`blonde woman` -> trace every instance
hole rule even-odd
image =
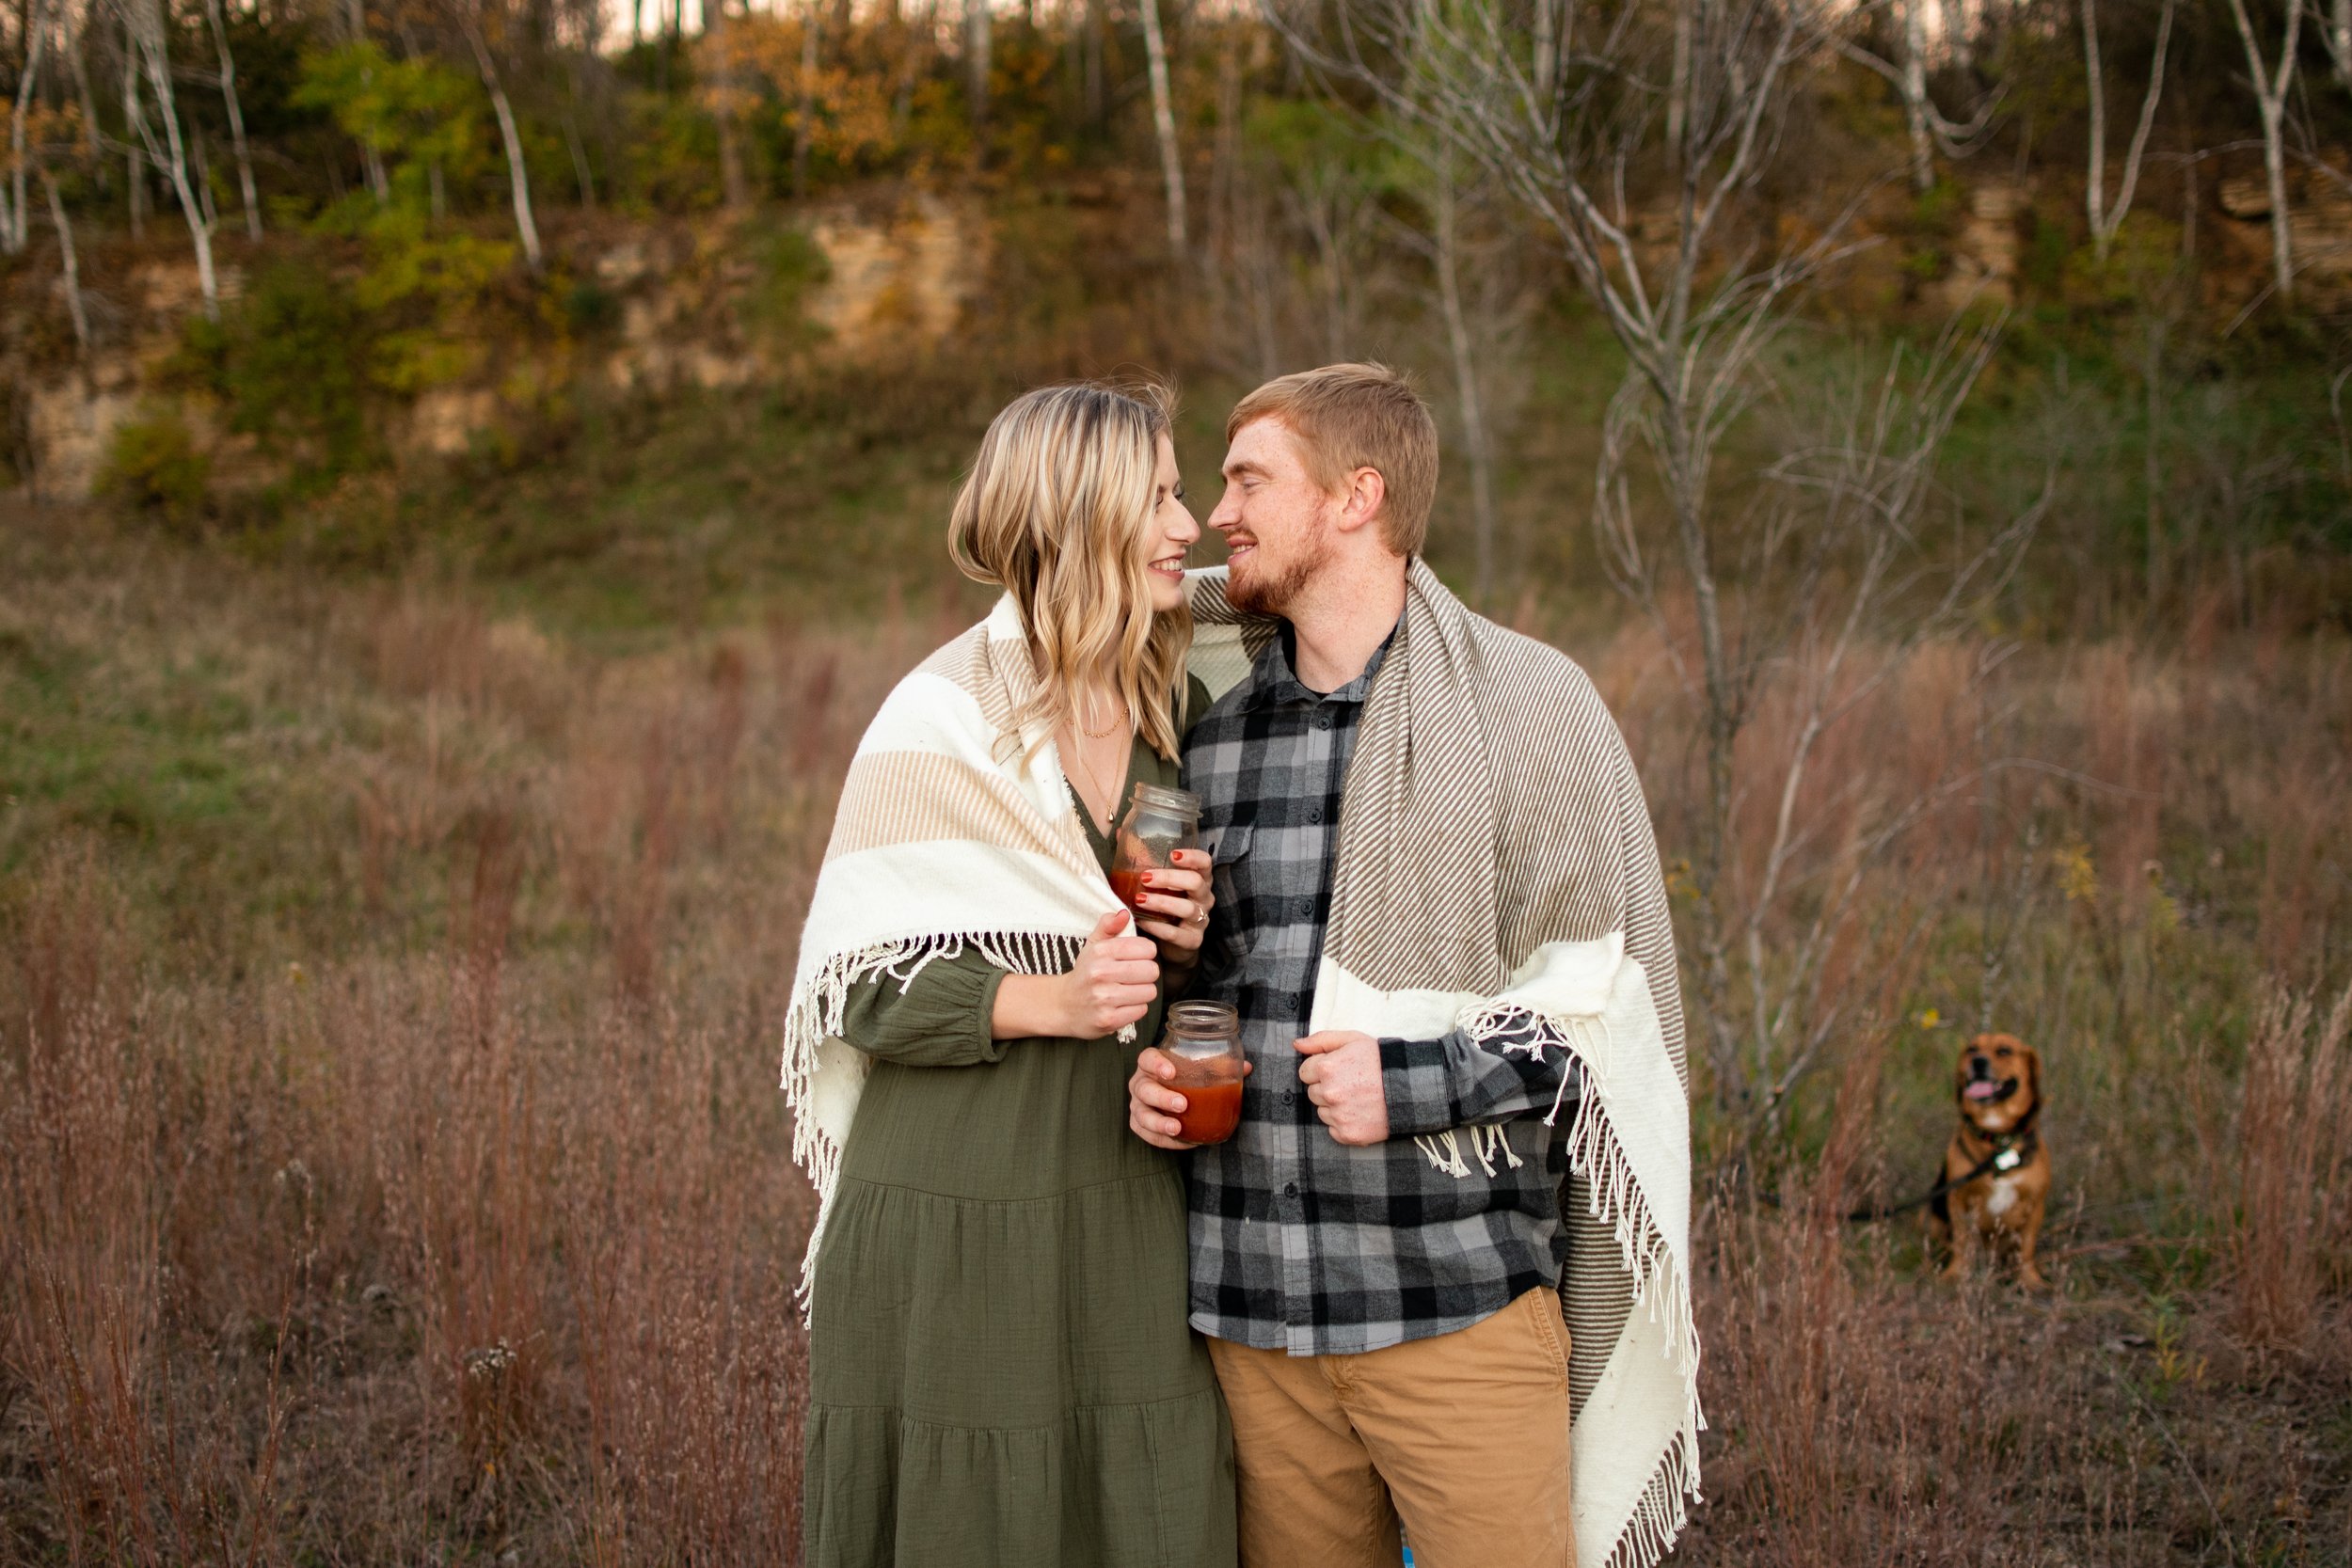
[[[1206,857],[1193,850],[1130,913],[1108,889],[1113,826],[1135,784],[1177,785],[1182,730],[1208,698],[1183,672],[1191,632],[1182,566],[1200,531],[1184,503],[1164,397],[1074,385],[1025,394],[993,420],[952,513],[950,553],[965,575],[1006,590],[993,616],[935,654],[885,701],[853,762],[806,928],[787,1024],[786,1082],[796,1110],[796,1148],[823,1196],[806,1279],[812,1339],[803,1529],[809,1567],[1230,1568],[1235,1556],[1231,1432],[1205,1351],[1187,1324],[1185,1196],[1176,1158],[1128,1135],[1125,1085],[1140,1047],[1157,1037],[1164,985],[1196,959],[1207,920]]]

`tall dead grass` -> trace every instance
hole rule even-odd
[[[2322,1019],[2310,997],[2275,987],[2261,1000],[2248,1043],[2236,1127],[2235,1191],[2219,1189],[2236,1200],[2220,1214],[2231,1263],[2235,1324],[2251,1342],[2269,1349],[2298,1353],[2311,1350],[2330,1302],[2352,1287],[2352,1194],[2346,1191],[2347,1167],[2352,1167],[2352,989],[2340,995]]]
[[[953,628],[946,609],[846,633],[786,623],[596,659],[421,583],[330,595],[297,618],[228,607],[258,663],[253,711],[300,713],[315,787],[250,793],[251,832],[326,911],[303,925],[239,924],[234,854],[213,883],[140,842],[64,835],[0,892],[0,1560],[72,1562],[794,1561],[804,1356],[789,1288],[809,1213],[774,1081],[775,1037],[799,924],[848,752],[888,682]],[[2175,1549],[2315,1551],[2328,1543],[2324,1461],[2280,1460],[2249,1436],[2286,1395],[2223,1375],[2237,1342],[2314,1345],[2344,1298],[2345,1017],[2270,1004],[2233,1075],[2261,974],[2337,974],[2352,831],[2313,805],[2332,776],[2322,737],[2352,724],[2352,659],[2324,642],[2274,656],[2029,649],[2001,661],[1970,641],[1927,649],[1829,736],[1795,806],[1806,861],[1760,946],[1776,962],[1858,864],[1858,827],[1963,775],[1993,782],[1942,802],[1865,876],[1816,968],[1820,1003],[1844,1021],[1790,1094],[1772,1155],[1786,1208],[1719,1190],[1700,1227],[1711,1498],[1688,1548],[1698,1561],[1977,1563],[2062,1539],[2069,1561],[2131,1563]],[[1863,1196],[1908,1196],[1947,1135],[1953,1021],[1983,1012],[2043,1049],[2060,1192],[2046,1243],[2063,1305],[2029,1313],[1990,1281],[1955,1295],[1918,1281],[1911,1230],[1856,1232],[1836,1217]],[[1689,741],[1653,640],[1629,630],[1588,658],[1643,761],[1670,864],[1692,802]],[[2184,1084],[2223,1104],[2230,1289],[2206,1307],[2176,1212],[2206,1212],[2199,1125]],[[13,604],[45,634],[160,660],[184,630],[154,606],[102,625],[88,596],[61,586]],[[1743,800],[1738,864],[1756,876],[1776,813]],[[1766,762],[1789,727],[1769,695],[1752,742]],[[131,577],[116,599],[188,597],[184,582]],[[2265,1513],[2281,1473],[2322,1504]],[[257,728],[230,751],[264,754],[278,737]],[[1702,1122],[1702,1167],[1729,1142]]]

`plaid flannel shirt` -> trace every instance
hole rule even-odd
[[[1245,677],[1200,720],[1184,746],[1185,784],[1202,797],[1202,842],[1212,851],[1216,902],[1192,995],[1235,1005],[1251,1071],[1234,1137],[1188,1156],[1191,1323],[1206,1335],[1300,1355],[1366,1352],[1472,1325],[1530,1289],[1557,1284],[1566,1250],[1557,1205],[1565,1155],[1544,1118],[1559,1106],[1562,1130],[1574,1113],[1575,1068],[1561,1052],[1518,1053],[1474,1044],[1459,1032],[1433,1040],[1383,1039],[1380,1053],[1391,1136],[1378,1147],[1348,1148],[1335,1143],[1300,1084],[1295,1040],[1306,1033],[1329,911],[1343,784],[1362,709],[1389,649],[1385,643],[1359,677],[1327,695],[1311,692],[1294,674],[1293,637],[1287,625]],[[1470,1124],[1501,1124],[1518,1164],[1457,1179],[1434,1168],[1412,1136]]]

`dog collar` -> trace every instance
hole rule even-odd
[[[2029,1117],[2027,1123],[1990,1139],[1994,1152],[1991,1158],[1991,1167],[1994,1172],[2005,1174],[2021,1166],[2033,1151],[2035,1138]]]

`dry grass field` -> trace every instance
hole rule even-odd
[[[69,513],[0,518],[0,1560],[29,1563],[773,1563],[796,1560],[803,1347],[789,1298],[809,1198],[793,1168],[773,1063],[799,921],[850,747],[890,680],[961,623],[959,600],[845,626],[782,613],[596,647],[458,582],[337,579],[252,565]],[[1863,874],[1820,984],[1852,1002],[1819,1064],[1765,1117],[1699,1102],[1708,1495],[1675,1560],[1740,1564],[2340,1564],[2352,1560],[2352,1018],[2336,999],[2352,938],[2352,649],[2339,634],[2240,622],[2217,604],[2166,645],[1955,642],[1922,649],[1832,733],[1805,818],[1833,842],[1874,799],[1938,801]],[[1854,1202],[1917,1191],[1948,1131],[1950,1054],[1981,1022],[2023,1034],[2045,1053],[2056,1169],[2045,1298],[1932,1280],[1914,1227],[1841,1225]],[[1671,863],[1693,819],[1690,735],[1656,639],[1597,604],[1525,611],[1594,670],[1643,760]],[[1750,876],[1774,823],[1770,800],[1740,801],[1734,875]],[[1788,740],[1769,705],[1746,743],[1765,758]],[[1974,783],[1936,793],[1955,758]]]

